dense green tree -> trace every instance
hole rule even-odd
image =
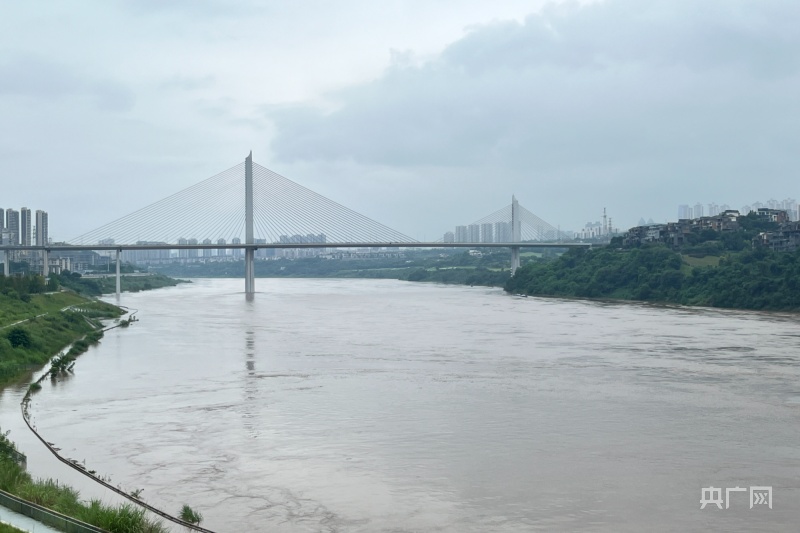
[[[12,327],[7,334],[7,339],[13,348],[30,348],[32,344],[31,337],[27,330],[21,327]]]
[[[754,309],[800,310],[800,251],[793,253],[780,253],[762,249],[750,250],[725,256],[717,267],[712,266],[692,268],[683,262],[680,254],[662,246],[645,246],[640,248],[625,250],[607,248],[569,252],[555,261],[529,264],[520,269],[505,285],[506,290],[513,293],[574,297],[611,298],[669,302],[682,304]]]

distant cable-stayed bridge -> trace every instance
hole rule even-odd
[[[466,235],[476,242],[487,243],[508,241],[506,237],[510,228],[515,208],[514,204],[515,200],[512,196],[512,203],[479,220],[465,226],[456,226],[456,231],[453,235],[454,239],[458,238],[459,229],[466,231]],[[543,220],[522,206],[517,204],[518,214],[518,220],[520,224],[520,241],[525,242],[542,241],[546,242],[572,240],[569,234]]]
[[[48,268],[48,252],[74,250],[116,251],[117,293],[119,293],[120,253],[124,251],[159,250],[243,250],[245,262],[245,291],[250,297],[254,292],[254,256],[256,249],[289,248],[416,247],[509,247],[512,251],[512,274],[519,266],[519,248],[526,245],[560,247],[588,246],[582,243],[543,243],[534,241],[560,239],[559,231],[535,216],[512,198],[512,204],[480,220],[475,224],[507,229],[488,241],[485,237],[454,239],[450,242],[420,242],[310,190],[252,161],[251,153],[244,162],[170,196],[72,239],[66,244],[24,247],[0,246],[5,252],[5,274],[9,275],[10,251],[38,251],[42,253],[44,269]]]

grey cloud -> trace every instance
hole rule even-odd
[[[55,62],[30,54],[18,54],[0,58],[0,95],[14,96],[50,100],[73,96],[83,96],[91,98],[99,109],[111,111],[122,111],[130,109],[134,104],[134,97],[132,92],[124,86],[114,81],[86,75]]]
[[[683,0],[642,2],[638,0],[613,0],[579,7],[569,4],[551,5],[542,12],[528,17],[524,23],[500,22],[476,30],[448,48],[443,55],[446,62],[472,71],[505,67],[517,69],[546,65],[577,68],[593,66],[600,68],[631,64],[644,64],[652,66],[683,66],[703,70],[730,65],[739,65],[755,73],[774,75],[795,73],[800,65],[800,41],[795,22],[800,14],[800,4],[780,0],[768,0],[758,3],[733,0]]]
[[[656,1],[611,0],[586,6],[551,7],[521,23],[503,21],[474,29],[428,64],[416,67],[397,62],[375,81],[330,95],[340,108],[328,113],[303,105],[270,110],[278,132],[272,147],[278,157],[288,162],[349,160],[371,165],[493,167],[522,174],[528,168],[573,181],[581,172],[614,177],[623,185],[649,176],[710,176],[757,170],[786,174],[785,162],[798,137],[797,112],[799,39],[790,26],[800,12],[800,6],[790,2]]]
[[[239,2],[235,3],[224,0],[172,0],[168,1],[156,0],[125,0],[124,4],[133,13],[144,16],[161,15],[165,13],[179,15],[183,17],[224,19],[255,15],[262,10],[260,2]]]
[[[105,81],[101,82],[95,82],[90,85],[90,91],[94,98],[96,104],[99,109],[109,111],[126,111],[132,108],[135,102],[135,98],[132,92],[120,84]]]
[[[162,88],[169,89],[174,89],[187,91],[191,91],[213,87],[216,83],[216,77],[212,75],[207,75],[205,76],[188,77],[186,76],[176,76],[164,81],[161,85]]]
[[[75,73],[60,65],[32,55],[20,55],[0,57],[0,94],[52,98],[74,93],[81,88],[82,83]]]
[[[235,103],[233,99],[228,97],[221,97],[223,98],[211,99],[212,100],[203,99],[196,102],[195,107],[199,113],[210,118],[217,119],[231,118],[234,115],[233,110]]]

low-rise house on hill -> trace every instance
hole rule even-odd
[[[781,210],[766,208],[758,208],[756,211],[757,216],[760,218],[781,224],[790,222],[788,214],[785,210]]]
[[[623,235],[623,246],[628,247],[637,246],[647,243],[662,243],[677,249],[692,243],[691,234],[697,235],[706,230],[712,230],[719,233],[736,232],[741,230],[744,216],[736,210],[727,210],[717,215],[692,219],[681,219],[675,222],[634,227]],[[762,246],[779,251],[792,251],[800,247],[800,222],[789,222],[789,217],[786,211],[767,208],[760,208],[755,212],[755,216],[764,221],[773,222],[779,225],[778,231],[764,232],[753,239],[753,246]]]
[[[775,251],[788,252],[792,252],[800,248],[800,222],[788,222],[782,224],[777,232],[762,232],[753,239],[753,247],[764,247]]]

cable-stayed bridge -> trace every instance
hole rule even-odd
[[[420,242],[310,190],[254,162],[250,153],[244,162],[170,196],[72,239],[68,243],[43,246],[0,246],[5,252],[5,275],[9,274],[11,251],[37,251],[42,254],[44,269],[48,268],[48,254],[55,251],[104,250],[116,252],[117,294],[120,290],[120,254],[125,251],[177,250],[180,255],[196,249],[223,254],[228,250],[243,250],[245,263],[245,293],[251,297],[255,290],[255,251],[259,249],[355,248],[509,247],[512,251],[512,274],[520,264],[520,246],[585,247],[585,243],[551,242],[563,238],[561,232],[523,207],[512,197],[511,204],[470,225],[456,227],[459,236],[437,242]],[[492,238],[487,238],[487,227],[492,227]],[[483,235],[473,229],[484,227]],[[467,234],[458,228],[469,228]]]

